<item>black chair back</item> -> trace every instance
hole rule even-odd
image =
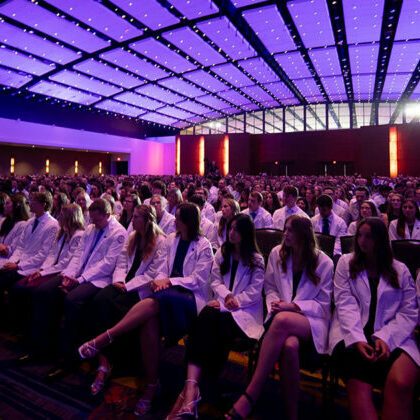
[[[340,238],[342,254],[345,254],[352,253],[354,249],[354,236],[344,236],[340,237]]]
[[[321,233],[315,233],[316,238],[317,238],[320,249],[327,255],[332,259],[333,259],[334,253],[335,237],[330,235],[326,235]]]
[[[391,241],[392,249],[394,254],[394,258],[404,263],[408,268],[410,272],[414,279],[416,279],[416,273],[420,266],[420,240],[397,240]]]
[[[267,264],[268,258],[271,251],[274,247],[280,244],[283,238],[283,231],[276,229],[256,229],[256,238],[258,246],[264,258],[265,264]]]

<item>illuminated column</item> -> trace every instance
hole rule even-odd
[[[390,170],[390,177],[394,178],[397,177],[398,173],[398,142],[397,127],[394,126],[389,128],[389,148]]]
[[[14,174],[15,170],[15,159],[12,157],[10,161],[10,174]]]
[[[225,135],[227,136],[224,136],[223,145],[223,175],[226,176],[229,172],[229,136]]]
[[[99,164],[99,173],[101,176],[102,172],[102,161],[100,161]]]
[[[77,160],[75,161],[74,172],[76,174],[78,174],[78,161]]]
[[[179,175],[180,173],[180,163],[181,152],[180,137],[177,137],[176,144],[176,174]]]
[[[49,174],[50,170],[50,161],[47,157],[46,162],[46,166],[45,170],[46,174]]]
[[[204,160],[205,156],[205,141],[204,136],[201,136],[199,139],[199,174],[200,176],[204,176],[205,170],[205,164]]]

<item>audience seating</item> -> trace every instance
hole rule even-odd
[[[274,247],[280,244],[283,238],[284,233],[280,230],[272,228],[268,229],[256,229],[256,238],[258,246],[264,258],[265,264],[267,264],[268,258],[271,251]]]
[[[420,240],[396,240],[391,242],[394,255],[396,259],[402,262],[409,268],[410,272],[414,279],[416,279],[416,273],[420,266]]]
[[[327,255],[333,260],[334,254],[335,236],[328,235],[320,233],[315,233],[316,238],[317,238],[320,249]]]
[[[353,252],[354,248],[354,236],[352,235],[348,235],[350,236],[344,236],[340,237],[341,246],[342,254],[347,254]]]

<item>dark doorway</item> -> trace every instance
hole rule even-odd
[[[117,161],[116,164],[116,175],[128,175],[128,162],[126,161]]]

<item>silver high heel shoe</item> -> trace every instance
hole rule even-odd
[[[201,400],[201,396],[199,391],[198,389],[198,394],[194,400],[183,404],[180,409],[176,414],[179,417],[193,417],[198,420],[198,412],[197,408],[198,404]],[[193,379],[188,379],[184,382],[190,382],[194,383],[198,385],[197,381]]]

